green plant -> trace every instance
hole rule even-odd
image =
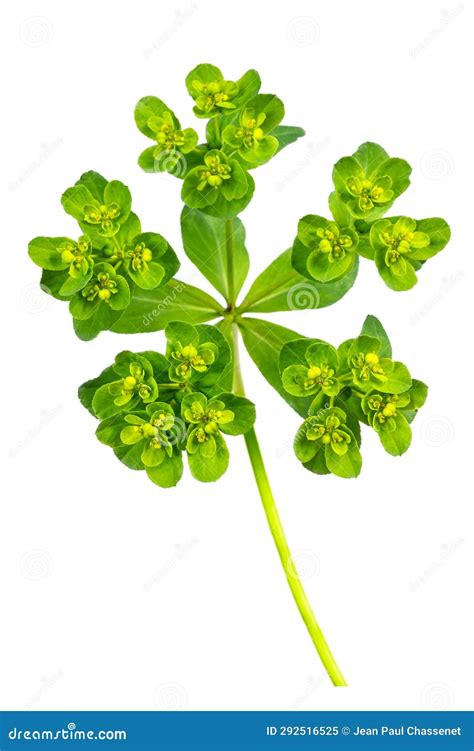
[[[221,303],[201,290],[175,278],[180,261],[161,234],[143,231],[138,217],[132,212],[129,188],[115,180],[110,182],[95,172],[86,172],[62,197],[63,208],[79,223],[81,237],[37,237],[29,245],[30,256],[42,269],[42,289],[68,303],[77,335],[87,341],[104,329],[127,334],[165,329],[166,351],[122,352],[100,375],[79,387],[80,402],[100,421],[96,436],[129,468],[145,471],[150,481],[164,488],[176,485],[182,474],[184,456],[195,479],[204,482],[217,480],[230,462],[226,438],[243,434],[268,521],[294,598],[332,682],[336,685],[346,684],[320,629],[293,564],[254,430],[255,407],[245,396],[238,354],[239,332],[254,362],[279,395],[304,419],[294,441],[295,456],[309,472],[355,478],[361,470],[361,424],[377,431],[384,450],[397,457],[411,445],[411,423],[427,397],[427,386],[412,378],[406,366],[392,359],[391,343],[378,319],[368,316],[359,335],[335,347],[319,339],[304,338],[291,330],[248,314],[324,307],[335,303],[354,285],[360,256],[374,261],[384,282],[393,290],[409,290],[426,260],[441,250],[449,240],[449,227],[443,219],[381,218],[408,185],[411,169],[405,160],[390,157],[378,144],[366,143],[336,163],[333,174],[334,190],[329,196],[330,220],[314,214],[300,219],[294,245],[276,258],[255,280],[241,303],[237,300],[249,269],[244,227],[237,216],[250,202],[256,186],[251,173],[305,133],[301,128],[283,125],[284,107],[278,96],[260,93],[260,76],[252,69],[236,81],[227,80],[215,65],[198,65],[185,79],[197,117],[207,120],[205,144],[191,127],[183,129],[174,112],[154,95],[139,100],[134,114],[137,126],[153,143],[140,154],[138,163],[146,172],[167,172],[182,180],[181,234],[186,255],[225,300]]]

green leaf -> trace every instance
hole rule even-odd
[[[122,311],[115,311],[108,305],[99,303],[95,308],[91,316],[85,319],[81,319],[73,318],[74,329],[77,336],[84,341],[89,341],[93,339],[102,331],[108,330],[119,318],[122,314]]]
[[[96,392],[102,385],[109,383],[117,378],[115,371],[111,365],[102,371],[99,376],[84,383],[79,387],[78,396],[81,403],[95,418],[96,415],[92,405],[93,399]]]
[[[279,256],[257,277],[239,308],[239,312],[271,312],[295,310],[304,310],[322,308],[333,304],[343,297],[353,285],[358,272],[358,260],[357,257],[352,268],[348,274],[335,282],[321,283],[311,280],[298,273],[291,264],[292,252],[291,248]]]
[[[392,358],[392,349],[390,341],[384,328],[379,319],[372,315],[368,315],[365,320],[360,333],[362,335],[367,335],[379,339],[382,344],[381,348],[379,352],[380,357],[385,357]]]
[[[306,416],[313,397],[303,398],[294,396],[286,392],[282,384],[279,367],[279,358],[283,345],[291,341],[302,338],[300,334],[273,323],[255,318],[246,317],[240,320],[239,325],[246,349],[262,374],[270,384],[291,407],[300,415]]]
[[[183,470],[183,463],[181,451],[174,446],[171,458],[166,453],[164,459],[158,466],[145,468],[147,475],[152,482],[163,488],[168,488],[176,486],[182,476]]]
[[[384,393],[398,394],[408,390],[412,386],[412,382],[410,374],[407,368],[403,363],[395,361],[393,370],[387,375],[387,380],[377,385],[377,390]]]
[[[379,145],[373,142],[365,142],[359,146],[353,156],[358,161],[365,173],[369,178],[374,174],[382,163],[389,158],[388,153]]]
[[[86,186],[81,184],[76,184],[65,191],[61,198],[62,205],[65,211],[78,221],[82,222],[84,218],[84,210],[86,206],[95,205],[96,200],[92,194]]]
[[[326,446],[325,453],[325,459],[327,467],[331,473],[343,478],[352,478],[357,477],[360,473],[362,465],[362,457],[357,442],[353,433],[346,427],[343,428],[351,437],[351,442],[348,446],[347,452],[343,455],[339,455],[334,452],[330,445]]]
[[[175,320],[196,323],[212,320],[221,314],[223,308],[211,296],[197,288],[172,278],[166,285],[150,290],[135,289],[132,293],[130,304],[120,319],[115,322],[111,329],[117,333],[140,333],[161,330],[171,321]]]
[[[212,217],[198,210],[185,207],[181,215],[181,226],[184,250],[189,258],[201,272],[222,295],[226,300],[230,300],[228,257],[227,243],[231,243],[231,251],[233,268],[234,298],[236,298],[246,278],[249,267],[249,258],[245,243],[245,230],[241,221],[237,218],[225,220],[221,218]]]
[[[52,271],[59,271],[67,269],[69,264],[62,260],[60,248],[64,243],[72,242],[68,237],[36,237],[28,244],[28,253],[32,261],[41,268]]]
[[[216,446],[216,450],[213,456],[204,456],[200,449],[194,453],[188,453],[188,460],[191,473],[194,478],[202,482],[212,482],[217,480],[224,474],[228,467],[229,461],[229,452],[224,439],[219,433],[213,435]]]
[[[273,129],[272,136],[276,137],[279,143],[277,153],[287,146],[294,142],[305,135],[304,129],[296,126],[279,125]]]
[[[76,184],[80,184],[85,186],[91,194],[99,203],[103,202],[104,191],[108,181],[96,171],[89,171],[82,174]]]
[[[432,257],[439,252],[446,246],[450,239],[451,234],[450,227],[444,219],[438,218],[429,218],[416,221],[416,231],[426,233],[430,238],[430,243],[426,248],[414,249],[410,251],[410,258],[420,261],[424,261]]]
[[[385,451],[394,456],[400,456],[409,448],[412,437],[412,431],[404,415],[398,413],[395,418],[396,428],[394,431],[379,431],[378,434]]]
[[[226,434],[233,435],[240,435],[245,433],[252,428],[255,421],[256,412],[254,403],[244,397],[230,393],[217,393],[216,398],[224,402],[226,410],[231,410],[234,414],[234,418],[231,422],[225,423],[219,426],[221,431]]]
[[[155,139],[155,132],[148,124],[149,119],[153,117],[162,117],[165,112],[169,112],[173,120],[176,129],[180,128],[179,122],[170,108],[161,100],[157,97],[153,96],[144,96],[137,104],[134,111],[135,121],[138,128],[143,134],[152,139]]]

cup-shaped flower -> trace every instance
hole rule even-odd
[[[169,355],[172,362],[169,372],[169,376],[172,381],[182,383],[190,380],[206,373],[215,362],[218,355],[218,347],[212,342],[199,343],[199,339],[196,335],[190,342],[182,343],[179,341],[175,341],[169,344]]]
[[[147,404],[157,400],[159,392],[152,365],[147,358],[136,353],[125,351],[116,356],[109,380],[98,387],[93,396],[92,407],[95,414],[99,419],[105,419],[124,410],[131,411],[143,408]],[[119,376],[118,380],[112,376]],[[162,362],[160,366],[162,371]],[[165,358],[161,359],[166,362]]]
[[[287,366],[282,372],[282,383],[286,392],[298,397],[313,396],[315,397],[311,406],[313,410],[320,408],[326,397],[335,397],[339,392],[341,387],[338,378],[339,360],[337,352],[329,343],[318,341],[307,348],[304,356],[305,360],[304,364],[300,362]]]
[[[350,478],[358,475],[362,464],[362,460],[358,444],[353,432],[346,424],[346,413],[337,407],[320,410],[306,419],[297,432],[294,443],[295,454],[306,468],[321,474],[329,472],[344,478]]]
[[[333,179],[338,197],[346,206],[353,217],[366,219],[379,217],[390,207],[395,199],[408,187],[411,168],[406,161],[396,158],[390,158],[385,150],[377,144],[368,142],[360,146],[353,156],[344,157],[337,162],[333,171]]]
[[[217,480],[226,471],[229,460],[229,455],[226,443],[221,433],[236,435],[247,432],[252,426],[255,419],[255,407],[250,401],[242,397],[229,393],[223,393],[209,400],[204,394],[197,392],[184,395],[181,405],[181,414],[184,421],[189,425],[186,444],[190,469],[195,478],[204,482]]]
[[[352,341],[347,348],[347,355],[348,363],[352,373],[353,382],[356,388],[365,391],[376,389],[384,393],[401,393],[409,389],[412,384],[411,377],[405,365],[388,357],[380,357],[380,351],[383,343],[376,337],[362,335]]]
[[[39,266],[46,271],[57,272],[58,276],[58,291],[61,296],[68,297],[84,287],[92,276],[94,261],[93,248],[89,237],[83,235],[77,241],[64,237],[36,237],[29,243],[28,250],[31,259]]]
[[[260,87],[260,78],[257,72],[249,69],[238,81],[225,80],[223,75],[219,68],[210,64],[199,64],[186,76],[186,86],[188,91],[195,103],[193,110],[196,116],[200,118],[209,118],[226,113],[231,113],[240,107],[247,100],[256,95]]]
[[[284,105],[278,97],[270,94],[259,94],[246,103],[240,114],[238,125],[231,124],[225,127],[222,136],[223,143],[238,154],[247,168],[253,168],[265,163],[276,153],[279,147],[279,140],[271,134],[284,117]]]
[[[191,128],[182,129],[179,121],[169,107],[157,97],[147,96],[139,100],[135,108],[135,119],[137,126],[141,132],[156,143],[142,152],[139,157],[138,162],[141,168],[148,172],[160,172],[165,171],[182,178],[187,168],[187,155],[195,149],[198,141],[198,136],[195,130]]]
[[[339,279],[350,272],[356,261],[356,253],[358,242],[358,237],[355,231],[349,227],[341,227],[337,223],[316,215],[307,215],[298,222],[298,233],[293,246],[292,255],[292,264],[297,271],[309,278],[323,283]]]
[[[128,414],[124,416],[125,426],[121,429],[120,437],[123,444],[128,445],[140,444],[142,448],[141,455],[141,460],[146,467],[157,467],[165,460],[165,456],[171,457],[173,453],[173,436],[171,432],[175,422],[174,412],[171,406],[165,403],[157,402],[150,407],[148,420],[136,414]]]
[[[388,453],[397,456],[403,454],[410,446],[412,434],[410,423],[415,416],[418,409],[424,404],[427,394],[427,386],[420,381],[413,380],[413,384],[411,388],[403,393],[395,394],[371,392],[364,396],[361,402],[362,409],[370,426],[377,432],[383,446]]]
[[[241,211],[251,197],[253,190],[253,180],[244,170],[237,159],[227,157],[222,150],[212,149],[204,155],[202,164],[193,168],[185,177],[181,193],[183,201],[190,207],[199,209],[219,215],[232,214],[235,205],[235,213]]]
[[[94,268],[93,275],[85,286],[72,297],[69,306],[72,317],[83,321],[94,315],[101,306],[116,311],[122,310],[130,304],[130,290],[126,279],[115,271],[114,267],[107,263],[99,263]]]
[[[416,272],[426,260],[432,257],[445,247],[450,237],[450,230],[448,225],[443,219],[437,218],[426,219],[417,221],[408,217],[382,219],[374,222],[371,227],[369,237],[370,244],[374,251],[374,257],[379,273],[389,288],[396,290],[406,290],[412,288],[417,282]]]
[[[81,176],[74,186],[67,189],[63,194],[61,200],[64,210],[78,221],[83,231],[94,239],[95,235],[102,237],[112,237],[119,231],[120,227],[128,218],[131,208],[131,197],[129,189],[118,180],[108,181],[96,172],[88,172]]]

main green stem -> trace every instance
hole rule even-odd
[[[266,516],[291,592],[311,638],[323,664],[334,686],[347,686],[346,682],[332,654],[314,614],[300,579],[291,555],[266,471],[258,440],[253,427],[244,436],[251,464]],[[233,375],[233,391],[245,397],[245,391],[242,376],[239,353],[239,331],[237,323],[232,323]],[[229,296],[228,300],[231,312],[235,304],[234,293],[233,263],[232,220],[226,220],[226,243]]]

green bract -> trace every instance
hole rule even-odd
[[[426,399],[427,387],[420,381],[412,380],[406,365],[391,359],[391,346],[385,331],[378,320],[369,315],[359,337],[344,341],[337,350],[329,344],[320,340],[301,339],[289,340],[280,350],[279,367],[284,396],[301,415],[309,415],[298,432],[295,441],[295,454],[306,468],[318,473],[331,472],[342,477],[355,477],[360,471],[360,422],[371,426],[378,432],[383,446],[391,455],[399,455],[407,449],[412,438],[409,425]],[[335,457],[342,456],[341,462]]]
[[[186,86],[189,93],[196,103],[193,109],[196,116],[200,118],[210,118],[223,113],[234,111],[242,106],[244,102],[254,96],[260,88],[260,78],[257,72],[253,70],[249,70],[237,81],[224,80],[223,74],[216,66],[209,64],[200,64],[191,71],[186,78]]]
[[[67,237],[36,237],[29,244],[29,254],[32,260],[43,269],[42,282],[43,289],[59,299],[68,301],[76,332],[83,339],[93,338],[102,330],[110,328],[130,304],[134,289],[152,290],[167,284],[179,267],[179,261],[166,240],[157,233],[143,232],[138,218],[130,209],[132,201],[127,187],[117,181],[109,182],[96,172],[87,172],[63,194],[62,202],[64,207],[78,222],[85,234],[74,240]]]
[[[184,172],[183,168],[187,163],[186,156],[196,148],[198,140],[198,134],[191,128],[182,129],[179,121],[174,114],[158,97],[148,96],[141,99],[137,104],[135,110],[135,119],[137,126],[142,133],[155,141],[156,145],[149,147],[142,152],[138,160],[140,167],[148,172],[158,172],[165,171],[180,177]]]
[[[236,151],[243,163],[248,168],[256,167],[268,161],[277,151],[279,147],[279,140],[272,133],[284,117],[284,105],[276,96],[260,94],[247,102],[239,117],[239,124],[226,126],[222,135],[223,142],[227,145],[232,152]]]
[[[323,283],[336,280],[349,273],[355,264],[358,239],[356,232],[349,227],[341,227],[336,223],[319,216],[309,215],[302,218],[298,224],[298,234],[293,246],[292,261],[295,268],[302,274]]]
[[[409,186],[410,180],[411,168],[406,161],[398,158],[390,158],[383,148],[373,143],[364,143],[352,156],[344,157],[337,162],[333,171],[333,179],[337,197],[353,217],[368,220],[376,218],[388,210],[395,200]]]
[[[299,220],[294,245],[279,252],[239,299],[251,266],[244,225],[238,217],[253,197],[255,185],[251,172],[305,134],[301,128],[283,124],[284,103],[274,94],[260,94],[260,75],[252,69],[236,80],[224,76],[216,65],[198,64],[185,79],[196,117],[206,120],[203,142],[193,128],[183,128],[173,111],[157,96],[144,96],[135,107],[136,126],[153,143],[140,154],[138,164],[149,173],[166,172],[182,179],[181,196],[184,203],[180,222],[183,247],[189,260],[214,288],[216,296],[174,277],[180,265],[175,253],[161,234],[144,231],[132,207],[130,191],[120,180],[109,181],[96,172],[87,172],[61,196],[64,209],[79,223],[79,229],[58,237],[37,237],[29,243],[30,258],[42,268],[41,287],[56,299],[68,302],[77,335],[87,341],[103,330],[128,334],[165,331],[166,351],[120,352],[113,363],[78,389],[81,403],[100,421],[95,435],[127,467],[141,472],[162,489],[176,486],[182,475],[185,456],[194,479],[209,483],[221,477],[230,463],[227,436],[244,435],[257,485],[285,573],[309,632],[334,685],[346,684],[315,619],[294,566],[278,514],[255,431],[255,406],[245,396],[238,349],[240,334],[249,355],[268,382],[302,420],[294,441],[294,451],[305,470],[353,479],[361,472],[361,425],[376,431],[385,450],[394,457],[405,453],[412,440],[411,424],[427,397],[427,385],[412,378],[405,364],[393,359],[391,344],[380,320],[368,315],[359,335],[335,347],[319,338],[304,338],[298,332],[253,316],[282,311],[313,311],[336,303],[352,288],[358,272],[360,256],[374,262],[386,284],[393,290],[409,290],[416,282],[416,273],[427,260],[445,247],[451,234],[446,221],[436,218],[417,220],[404,216],[383,216],[409,185],[411,168],[404,160],[390,157],[382,147],[369,141],[336,163],[333,173],[334,190],[328,197],[332,219],[309,213]],[[290,437],[277,428],[284,446]]]
[[[417,221],[406,217],[379,220],[373,223],[370,229],[369,239],[370,245],[374,252],[374,258],[380,274],[387,286],[394,290],[404,290],[412,288],[417,282],[416,272],[426,260],[432,257],[445,247],[450,238],[450,228],[443,219],[435,218],[421,220]]]
[[[408,187],[411,168],[404,160],[389,158],[384,149],[375,143],[368,142],[361,145],[353,156],[343,158],[335,164],[333,175],[336,191],[329,195],[329,206],[335,221],[315,215],[308,215],[299,220],[297,236],[292,247],[291,263],[298,273],[321,284],[327,284],[357,273],[357,255],[374,261],[387,286],[398,291],[411,289],[417,281],[416,274],[426,260],[444,248],[450,237],[449,227],[443,219],[435,218],[416,221],[407,217],[380,218],[391,206],[396,198]]]
[[[254,184],[252,179],[241,166],[237,160],[228,158],[222,150],[212,149],[204,155],[202,164],[192,169],[185,177],[181,194],[184,203],[190,207],[219,216],[233,216],[240,212],[250,200],[253,194]]]

